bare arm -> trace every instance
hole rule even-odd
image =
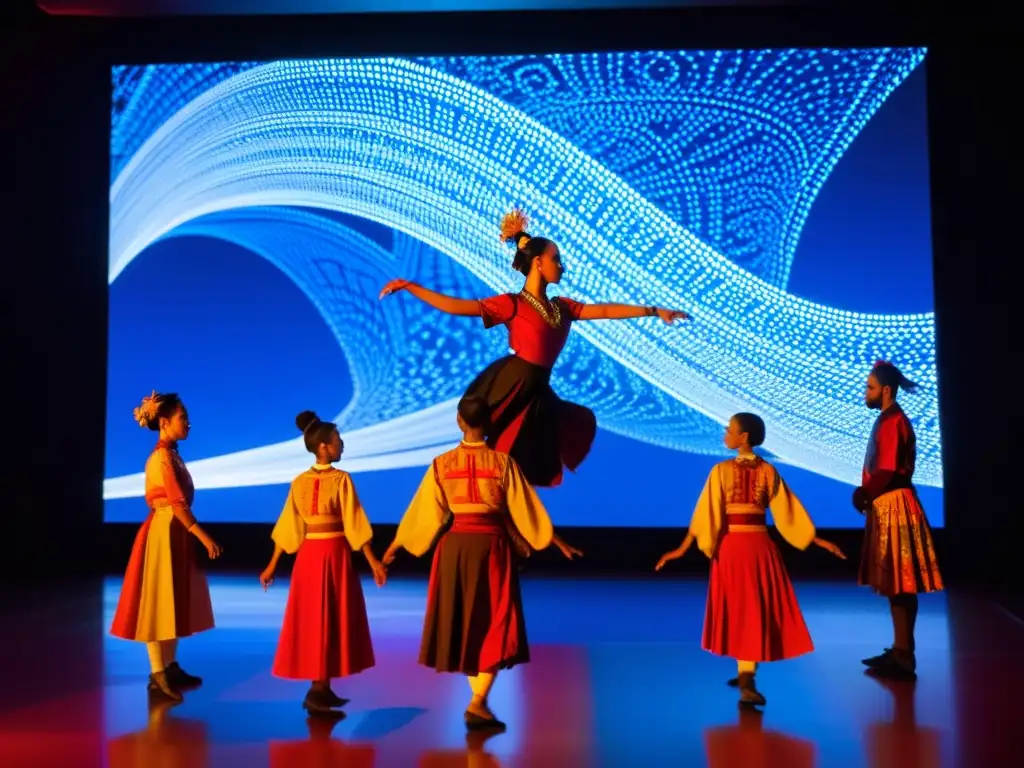
[[[366,543],[361,549],[362,553],[371,567],[381,564],[372,549],[370,543]]]
[[[678,548],[663,555],[656,565],[654,570],[658,571],[662,570],[667,563],[683,557],[692,545],[695,539],[694,534],[688,531],[686,536]]]
[[[658,317],[668,324],[677,319],[686,319],[690,316],[685,312],[663,309],[653,306],[645,306],[609,303],[607,304],[587,304],[583,306],[578,319],[582,321],[601,320],[616,320],[649,317]]]
[[[569,544],[556,533],[552,533],[552,544],[556,546],[566,558],[571,560],[575,558],[583,555],[583,551]]]
[[[215,549],[217,546],[213,539],[204,530],[197,522],[189,507],[183,503],[175,503],[172,508],[174,516],[181,522],[189,533],[195,536],[208,551]]]
[[[479,302],[475,300],[451,297],[431,290],[406,280],[393,280],[386,285],[380,295],[380,299],[402,290],[406,290],[414,297],[434,308],[447,314],[459,316],[480,316],[480,309]]]
[[[160,468],[163,485],[166,496],[175,517],[186,529],[189,533],[195,536],[207,550],[212,560],[220,555],[220,547],[203,529],[198,523],[190,508],[187,498],[179,483],[172,459],[167,452],[163,451],[160,455]]]
[[[819,537],[815,537],[811,543],[829,552],[839,558],[844,560],[848,558],[843,551],[835,544],[827,540],[822,539]]]
[[[284,550],[279,545],[275,544],[274,552],[268,565],[264,571],[260,575],[260,581],[265,590],[273,584],[275,572],[281,556]]]
[[[275,545],[274,551],[272,557],[268,566],[268,570],[275,571],[281,557],[284,552],[281,546]]]

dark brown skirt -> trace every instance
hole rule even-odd
[[[518,576],[513,564],[511,543],[501,518],[495,514],[455,514],[451,529],[440,539],[435,550],[428,590],[428,599],[419,662],[440,672],[456,672],[469,675],[509,668],[530,661]]]
[[[511,456],[518,464],[531,485],[538,487],[554,487],[561,484],[564,467],[574,472],[588,455],[596,434],[596,418],[591,409],[560,399],[549,386],[551,370],[528,362],[513,355],[492,363],[467,388],[465,395],[482,397],[491,407],[491,426],[487,439],[488,446]]]

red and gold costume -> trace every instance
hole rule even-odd
[[[943,590],[943,583],[936,556],[929,523],[912,484],[916,458],[916,438],[911,422],[898,404],[894,403],[878,416],[869,439],[862,477],[862,485],[854,492],[854,505],[865,511],[867,518],[859,572],[859,582],[886,596]]]
[[[119,638],[150,643],[186,637],[213,628],[214,621],[209,590],[205,576],[196,563],[196,546],[183,519],[194,522],[191,512],[194,490],[192,479],[174,443],[159,442],[145,465],[145,500],[151,511],[136,536],[110,633]]]
[[[296,554],[282,628],[272,671],[275,676],[288,679],[318,681],[352,675],[373,667],[375,662],[362,586],[352,563],[351,551],[358,551],[372,540],[372,529],[349,474],[327,465],[316,465],[294,479],[282,512],[272,532],[272,539],[285,553]]]
[[[574,471],[586,457],[596,434],[596,418],[588,408],[559,399],[550,386],[551,372],[567,340],[572,322],[578,320],[584,304],[561,297],[550,300],[550,312],[532,296],[522,293],[496,296],[479,301],[481,317],[486,328],[505,324],[509,334],[509,346],[515,353],[491,364],[470,385],[464,395],[482,397],[491,407],[488,446],[513,457],[532,486],[553,487],[561,484],[564,466]]]
[[[799,549],[806,549],[815,539],[815,528],[806,510],[772,465],[757,456],[741,457],[718,464],[712,470],[691,519],[690,530],[702,552],[712,560],[703,635],[703,648],[711,653],[749,662],[777,661],[805,654],[814,649],[780,552],[767,533],[766,509],[771,509],[775,525],[787,542]]]
[[[513,549],[519,536],[535,551],[548,547],[554,531],[546,510],[514,460],[482,443],[464,443],[434,460],[398,528],[393,546],[401,546],[417,557],[427,552],[444,528],[450,524],[436,545],[428,589],[428,599],[419,662],[440,672],[459,672],[472,676],[528,662],[529,656],[517,571],[513,566]]]

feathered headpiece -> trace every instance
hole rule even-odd
[[[502,218],[501,225],[501,234],[500,238],[501,242],[513,242],[516,248],[522,248],[531,239],[527,232],[529,222],[528,218],[523,210],[517,207],[514,208]]]
[[[133,416],[140,427],[147,427],[157,416],[159,406],[160,396],[154,389],[152,394],[144,398],[139,406],[133,410]]]

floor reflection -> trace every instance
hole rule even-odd
[[[487,742],[501,734],[493,732],[470,732],[465,736],[465,749],[451,749],[431,750],[423,753],[418,763],[419,768],[502,768],[502,763],[498,757],[487,751]],[[542,763],[547,766],[553,763]]]
[[[868,761],[871,768],[937,768],[942,765],[942,734],[938,729],[919,726],[917,721],[916,702],[917,697],[916,682],[888,679],[869,671],[864,674],[892,696],[891,716],[869,723],[865,731],[865,742]]]
[[[754,708],[738,707],[737,724],[710,728],[704,730],[704,740],[708,766],[712,768],[812,768],[817,765],[817,750],[813,742],[764,727],[764,713]]]
[[[204,768],[210,764],[209,752],[208,724],[204,721],[178,717],[172,711],[181,704],[164,700],[149,703],[148,718],[144,728],[110,739],[107,743],[107,761],[110,768]]]
[[[269,674],[287,590],[264,594],[252,578],[211,577],[218,629],[180,643],[182,664],[206,680],[178,706],[147,704],[148,664],[144,647],[106,636],[120,583],[115,579],[88,588],[59,590],[0,622],[0,657],[6,661],[0,695],[0,765],[71,768],[111,765],[115,768],[202,768],[207,765],[270,766],[501,766],[505,768],[627,768],[666,765],[757,768],[934,768],[998,768],[1018,762],[1017,740],[1024,724],[1017,696],[1024,684],[1024,627],[982,599],[940,595],[922,602],[918,623],[919,681],[910,684],[867,677],[859,662],[892,630],[885,602],[851,584],[797,584],[801,605],[817,646],[814,654],[762,668],[758,680],[769,701],[762,714],[737,708],[736,691],[723,685],[735,668],[698,647],[707,584],[694,580],[523,580],[531,644],[531,663],[500,675],[492,704],[510,729],[502,735],[466,734],[462,719],[469,689],[461,676],[437,674],[416,664],[426,583],[394,579],[384,590],[366,589],[378,667],[338,683],[335,690],[352,701],[339,719],[307,718],[300,705],[307,684],[275,679]]]
[[[344,766],[348,768],[374,768],[376,761],[376,747],[370,743],[352,743],[331,737],[337,725],[347,717],[344,713],[339,712],[331,716],[306,717],[306,723],[309,734],[308,740],[271,741],[269,745],[269,765],[273,768],[326,768],[330,766]]]

